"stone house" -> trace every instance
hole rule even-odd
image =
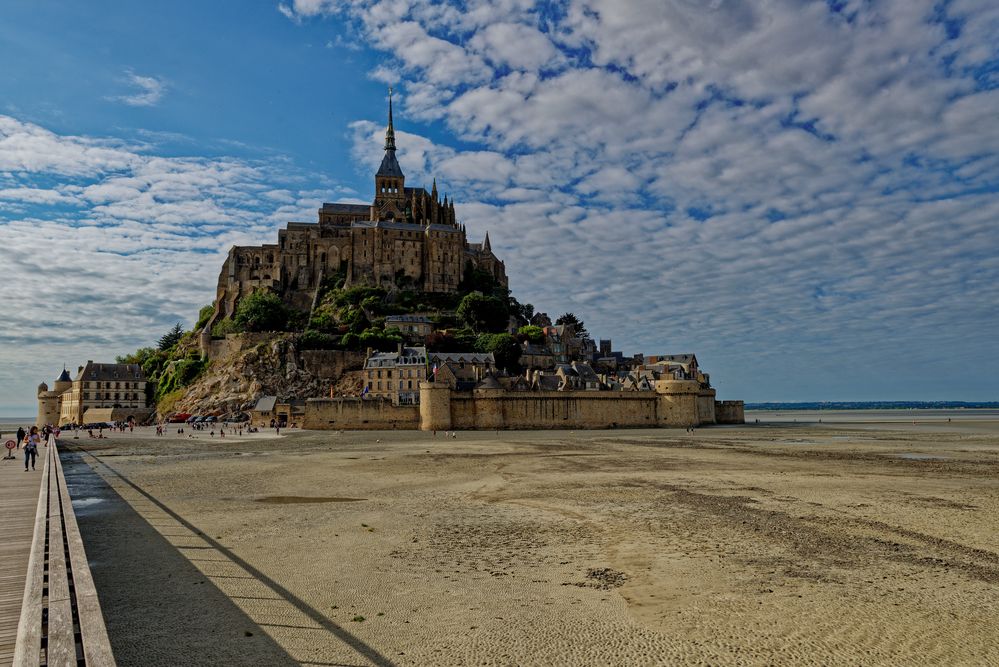
[[[396,352],[378,352],[370,354],[365,362],[363,377],[365,385],[364,396],[368,398],[382,398],[390,400],[393,405],[411,405],[419,403],[419,383],[427,379],[427,353],[425,347],[410,347],[400,346]]]
[[[140,366],[136,364],[118,364],[98,363],[88,360],[85,366],[80,366],[75,379],[70,379],[68,371],[64,370],[50,391],[45,383],[39,384],[39,424],[63,425],[68,424],[82,424],[91,421],[142,421],[151,414],[146,393],[146,379]],[[87,411],[94,411],[89,419]]]
[[[439,372],[440,367],[446,364],[450,366],[458,381],[479,381],[488,374],[496,371],[494,355],[490,353],[466,352],[430,352],[428,362],[432,374],[433,368],[437,367]]]

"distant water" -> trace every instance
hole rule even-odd
[[[886,410],[882,409],[856,410],[747,410],[745,412],[747,424],[757,420],[761,422],[797,422],[808,423],[812,422],[837,423],[898,423],[971,422],[975,421],[990,422],[999,422],[999,409],[934,409]]]

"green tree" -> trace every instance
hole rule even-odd
[[[184,333],[183,326],[179,323],[178,323],[159,339],[158,344],[158,349],[162,351],[168,350],[176,345],[182,337]]]
[[[234,320],[235,325],[245,331],[258,332],[283,330],[287,323],[288,317],[288,311],[285,305],[277,295],[267,290],[257,290],[240,301],[235,313]]]
[[[501,332],[506,328],[509,317],[509,312],[507,303],[495,297],[486,296],[479,292],[474,292],[465,296],[461,301],[456,312],[457,317],[477,332]]]
[[[568,312],[560,316],[556,321],[556,325],[571,325],[574,329],[576,338],[588,338],[589,334],[585,328],[583,321],[579,319],[575,314]]]
[[[518,327],[518,336],[532,343],[539,344],[544,342],[545,336],[543,329],[541,327],[532,325]]]
[[[200,331],[207,323],[214,312],[214,304],[207,304],[200,309],[198,319],[194,329],[196,331]]]
[[[476,341],[476,350],[480,352],[490,352],[494,355],[494,359],[497,367],[511,374],[516,374],[520,372],[519,359],[521,355],[521,346],[513,335],[505,333],[497,334],[481,334]]]
[[[360,347],[363,348],[371,347],[380,351],[390,351],[395,350],[400,343],[402,343],[402,338],[397,329],[391,329],[387,330],[371,328],[361,333],[359,337]]]

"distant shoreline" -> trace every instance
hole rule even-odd
[[[922,402],[888,401],[884,402],[798,402],[780,403],[776,402],[756,403],[745,403],[745,411],[837,411],[896,410],[952,410],[975,409],[999,409],[999,402],[972,402],[944,401]]]

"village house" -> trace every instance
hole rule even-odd
[[[419,403],[419,383],[427,378],[427,353],[425,347],[408,347],[400,345],[397,351],[369,353],[363,372],[365,385],[364,396],[368,398],[381,398],[390,400],[395,405],[413,405]]]
[[[458,381],[477,381],[482,379],[489,373],[496,371],[494,355],[490,353],[464,352],[430,352],[429,357],[429,365],[433,374],[433,368],[437,368],[439,373],[440,368],[446,364],[451,367],[453,373]]]
[[[385,318],[384,325],[385,330],[393,328],[398,329],[406,338],[416,338],[423,339],[434,331],[434,325],[432,321],[428,316],[412,314],[413,315],[390,315]]]
[[[38,386],[39,415],[38,424],[64,425],[103,421],[143,421],[150,413],[146,392],[146,379],[140,366],[136,364],[120,364],[98,363],[88,360],[85,366],[80,366],[74,380],[65,368],[50,391],[45,382]]]

